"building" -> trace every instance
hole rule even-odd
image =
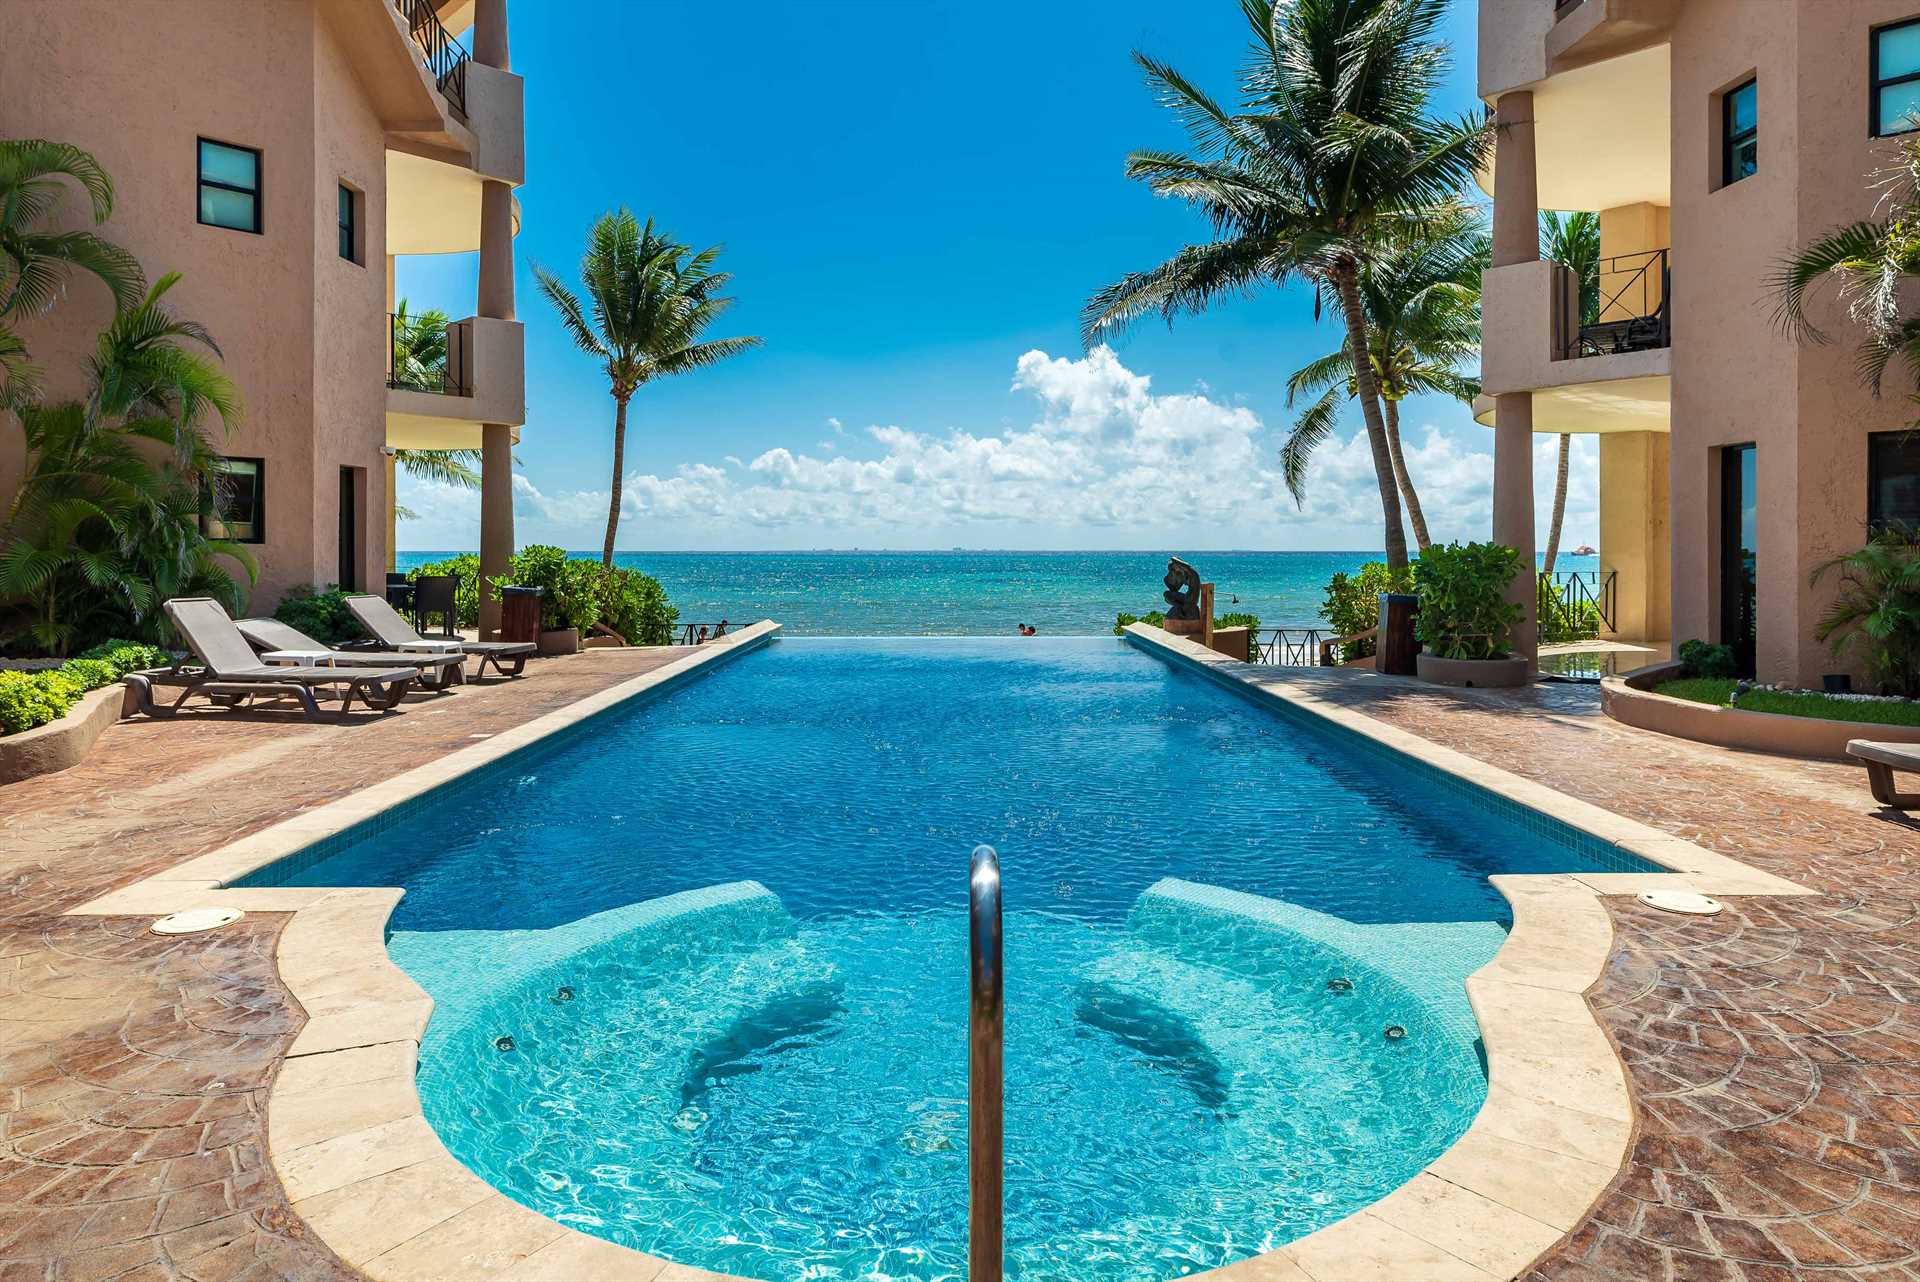
[[[1817,565],[1863,544],[1871,523],[1920,519],[1920,446],[1904,432],[1916,411],[1898,385],[1876,400],[1856,375],[1855,331],[1830,290],[1810,315],[1834,342],[1800,342],[1780,328],[1769,283],[1786,255],[1836,226],[1872,215],[1878,195],[1871,177],[1889,163],[1920,102],[1920,0],[1479,0],[1479,89],[1498,121],[1492,173],[1494,265],[1485,277],[1484,400],[1475,410],[1496,432],[1495,538],[1533,552],[1530,446],[1533,433],[1599,432],[1601,571],[1615,575],[1617,636],[1725,641],[1761,679],[1814,686],[1837,665],[1814,631],[1834,584],[1808,584]],[[1601,316],[1583,327],[1570,272],[1539,259],[1535,217],[1540,209],[1597,211],[1601,222]]]
[[[515,317],[513,243],[524,164],[523,85],[509,69],[506,0],[172,0],[131,4],[118,0],[0,0],[0,135],[63,140],[91,151],[116,182],[116,209],[101,234],[135,253],[151,279],[173,270],[184,276],[168,303],[212,331],[243,400],[244,418],[228,442],[224,532],[253,546],[261,571],[253,601],[266,609],[297,583],[377,589],[390,562],[395,448],[484,448],[481,553],[490,573],[503,573],[512,549],[511,450],[525,417],[523,334]],[[481,260],[477,300],[413,299],[415,313],[431,306],[462,319],[448,327],[445,360],[395,365],[393,264],[399,255],[476,252]],[[111,299],[77,276],[68,301],[24,330],[53,397],[82,393],[81,357],[110,316]],[[22,470],[23,447],[0,439],[0,493],[12,494]]]

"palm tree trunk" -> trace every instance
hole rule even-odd
[[[614,550],[622,498],[624,463],[624,440],[626,428],[628,401],[624,398],[616,398],[616,418],[614,430],[612,472],[610,491],[610,507],[603,549],[603,566],[612,567]]]
[[[1382,506],[1386,562],[1390,569],[1402,569],[1409,564],[1393,461],[1388,446],[1377,381],[1370,360],[1365,321],[1358,289],[1358,264],[1350,259],[1335,266],[1329,274],[1340,299],[1348,333],[1348,350],[1371,449]]]
[[[1431,542],[1418,497],[1405,464],[1399,428],[1398,401],[1386,400],[1384,404],[1385,429],[1395,477],[1404,502],[1407,516],[1412,526],[1418,548],[1424,552]]]
[[[1544,557],[1543,572],[1550,574],[1554,568],[1560,542],[1568,485],[1570,450],[1570,433],[1561,433],[1559,441],[1556,480],[1547,542]]]

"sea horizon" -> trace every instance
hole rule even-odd
[[[1118,613],[1141,615],[1163,608],[1161,581],[1168,555],[1180,555],[1216,586],[1215,614],[1251,613],[1264,627],[1325,627],[1321,606],[1327,580],[1383,556],[1377,551],[1132,550],[996,549],[893,550],[850,547],[836,549],[705,551],[616,550],[615,565],[650,573],[660,581],[683,624],[741,623],[772,617],[791,635],[849,636],[872,635],[988,636],[1017,634],[1023,624],[1049,636],[1110,634]],[[397,568],[402,572],[463,553],[444,549],[397,552]],[[1597,558],[1560,554],[1568,569],[1592,572]],[[598,550],[569,550],[569,555],[598,560]]]

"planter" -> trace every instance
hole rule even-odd
[[[1423,681],[1459,687],[1486,688],[1510,688],[1528,685],[1531,665],[1523,656],[1481,660],[1457,660],[1423,652],[1416,657],[1416,675]]]
[[[1657,694],[1652,687],[1682,675],[1682,664],[1666,663],[1639,668],[1622,676],[1605,677],[1601,683],[1603,711],[1616,721],[1642,729],[1718,746],[1796,757],[1847,760],[1846,743],[1851,739],[1901,743],[1920,743],[1920,727],[1887,725],[1770,713],[1706,704]]]
[[[68,768],[82,761],[102,732],[120,719],[129,691],[118,682],[87,693],[62,717],[44,725],[12,735],[0,736],[0,784]]]
[[[545,630],[539,633],[537,643],[537,652],[542,655],[567,655],[579,653],[582,647],[580,633],[576,627],[567,629]]]

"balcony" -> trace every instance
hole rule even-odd
[[[1545,260],[1491,268],[1483,277],[1482,395],[1473,406],[1477,421],[1492,424],[1495,398],[1512,393],[1531,392],[1535,432],[1670,431],[1672,355],[1664,287],[1669,281],[1664,250],[1606,260],[1599,273],[1599,300],[1584,313],[1594,319],[1583,325],[1578,276],[1563,265]]]
[[[524,331],[519,322],[480,317],[448,322],[438,313],[415,316],[388,316],[389,359],[387,363],[387,443],[390,447],[432,449],[478,448],[483,423],[517,426],[525,422]]]
[[[1565,312],[1568,297],[1578,297],[1576,279],[1571,290],[1564,283],[1551,294],[1556,306],[1553,327],[1558,339],[1558,360],[1579,359],[1662,349],[1671,346],[1670,251],[1664,248],[1600,260],[1597,265],[1598,305],[1590,322],[1583,317],[1577,326]],[[1573,272],[1561,264],[1554,265],[1571,279]]]
[[[442,23],[432,0],[394,0],[395,5],[420,53],[429,75],[460,118],[465,119],[467,110],[466,87],[469,55]]]

